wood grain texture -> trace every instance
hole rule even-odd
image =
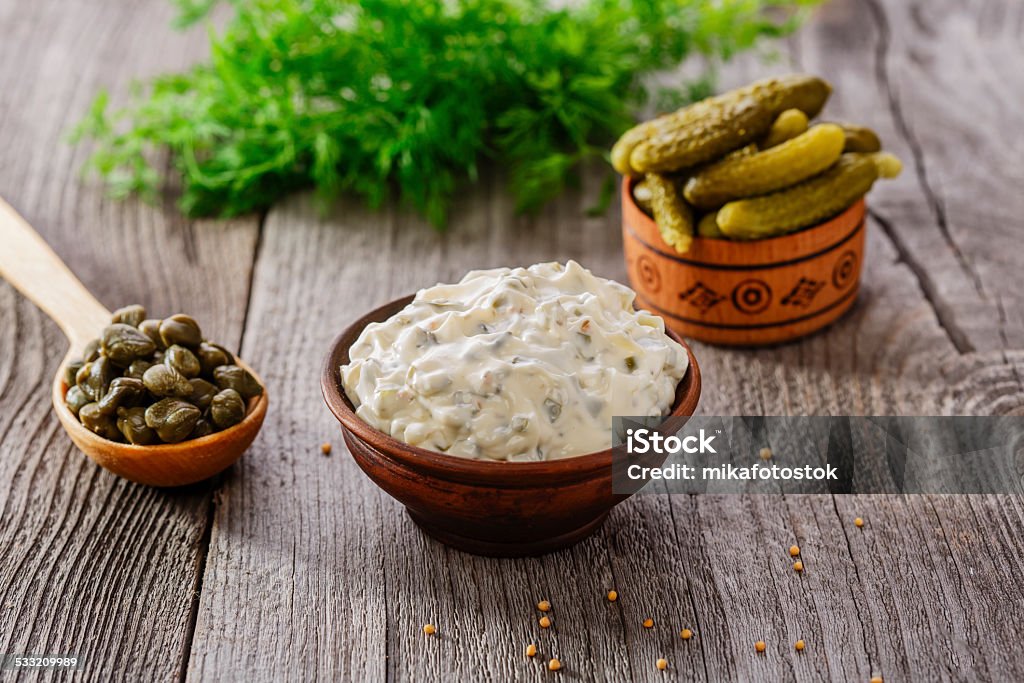
[[[211,484],[166,493],[131,484],[101,470],[73,447],[49,407],[47,387],[66,348],[58,328],[4,282],[0,282],[0,543],[6,549],[0,564],[0,653],[73,653],[85,658],[87,678],[118,680],[176,679],[187,655],[193,598],[199,580],[211,495]],[[209,335],[235,347],[241,336],[257,229],[255,220],[197,225],[178,216],[171,206],[155,208],[136,202],[110,202],[93,183],[82,183],[78,172],[88,150],[67,145],[66,136],[101,86],[123,94],[132,79],[183,66],[203,54],[203,35],[179,36],[168,29],[172,10],[166,2],[0,2],[0,93],[0,193],[29,221],[108,308],[138,301],[158,315],[186,309],[207,325]]]

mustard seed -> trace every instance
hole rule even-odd
[[[543,628],[548,629],[551,625],[551,620],[548,616],[544,616],[539,619],[539,625]]]
[[[614,602],[616,601],[618,597],[618,593],[614,590],[610,590],[607,594],[607,598],[609,602]]]
[[[804,640],[800,639],[796,641],[794,646],[796,651],[803,651],[805,647],[805,643]]]
[[[684,628],[680,633],[680,637],[685,640],[688,640],[692,638],[693,634],[692,630],[688,628]]]
[[[855,526],[859,528],[864,526],[864,522],[863,518],[857,517],[854,521]],[[881,680],[880,678],[879,681]]]
[[[648,628],[648,629],[653,627],[654,623],[653,619],[649,618],[648,618],[644,620],[643,624],[642,624],[644,628]]]
[[[802,561],[797,560],[793,565],[793,570],[797,572],[802,572],[804,567]]]
[[[329,442],[324,442],[320,447],[320,452],[325,456],[329,456],[332,450],[332,446]]]
[[[534,644],[530,644],[525,648],[525,653],[527,657],[534,657],[537,653],[537,646]]]
[[[789,553],[792,557],[796,557],[800,554],[800,550],[799,546],[795,545],[791,545],[789,549]]]
[[[773,454],[771,449],[767,447],[762,447],[759,452],[759,455],[762,460],[767,460],[771,459]]]
[[[429,623],[423,626],[423,632],[427,635],[431,635],[435,634],[436,630],[435,626]]]
[[[556,671],[560,669],[561,665],[560,661],[556,658],[552,658],[548,664],[548,669],[552,671]]]
[[[757,641],[755,644],[755,650],[759,653],[765,652],[766,648],[766,643],[763,641]]]
[[[537,605],[537,609],[543,612],[548,612],[551,608],[550,602],[546,600],[541,600]]]
[[[870,683],[883,683],[883,678],[880,676],[874,676],[870,679]]]
[[[668,664],[667,660],[663,658],[659,658],[656,662],[656,668],[663,671],[667,668]]]

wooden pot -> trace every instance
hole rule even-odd
[[[853,305],[857,295],[864,252],[866,207],[863,199],[835,217],[819,225],[782,237],[745,242],[695,237],[689,253],[679,254],[664,242],[654,221],[637,206],[632,196],[632,179],[627,178],[622,187],[624,253],[630,282],[638,294],[637,305],[662,315],[669,327],[684,336],[720,345],[759,346],[789,341],[812,333],[834,322]]]
[[[539,555],[575,544],[598,529],[611,509],[629,495],[613,493],[611,449],[581,456],[543,462],[513,463],[469,459],[439,453],[403,443],[367,424],[356,415],[341,383],[340,367],[349,362],[348,350],[368,323],[384,321],[405,307],[414,298],[410,295],[379,308],[354,323],[336,339],[325,360],[321,377],[321,388],[328,407],[341,424],[345,442],[354,460],[373,482],[404,505],[413,521],[431,536],[455,548],[475,554],[493,556]],[[690,366],[677,387],[671,417],[682,418],[694,414],[701,391],[700,371],[692,352],[674,333],[669,334],[687,350]]]

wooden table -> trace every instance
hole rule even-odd
[[[174,33],[169,4],[161,0],[0,2],[0,193],[28,218],[107,306],[141,302],[154,313],[190,312],[264,373],[273,400],[266,427],[244,460],[218,480],[171,492],[139,487],[102,471],[72,447],[49,408],[47,383],[65,349],[57,328],[4,282],[0,292],[0,652],[76,653],[86,659],[86,678],[125,680],[550,680],[550,673],[521,654],[529,641],[563,660],[563,679],[854,680],[1024,679],[1024,654],[1018,637],[1024,597],[1024,505],[1018,497],[642,496],[618,508],[598,534],[572,550],[536,559],[500,561],[463,555],[422,536],[395,502],[375,488],[350,460],[317,389],[320,362],[333,335],[368,308],[424,285],[457,279],[469,268],[575,258],[602,275],[624,280],[617,208],[600,218],[584,217],[604,176],[590,173],[581,188],[532,218],[516,217],[499,181],[490,179],[467,195],[443,236],[398,209],[373,213],[348,200],[323,217],[307,196],[295,196],[266,214],[229,221],[188,221],[166,205],[112,201],[78,174],[88,150],[67,145],[64,137],[101,86],[123,94],[132,79],[182,67],[205,54],[205,32]],[[800,343],[751,352],[694,345],[705,377],[703,414],[1002,414],[1024,412],[1024,307],[1022,301],[1024,185],[1024,4],[1006,1],[836,0],[783,48],[783,60],[765,68],[747,60],[728,69],[727,86],[761,74],[797,69],[821,73],[837,86],[828,115],[871,124],[906,162],[906,173],[872,193],[868,259],[860,302],[837,326]],[[533,604],[543,597],[554,603],[554,628],[540,634]],[[794,542],[802,547],[807,570],[795,575],[786,550]],[[426,639],[419,629],[427,621],[438,624],[439,636]],[[622,598],[613,606],[602,598],[613,585]],[[654,670],[659,656],[671,662],[667,675]],[[697,634],[687,643],[677,636],[683,626]],[[323,441],[335,443],[330,458],[319,453]]]

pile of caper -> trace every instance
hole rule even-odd
[[[87,344],[81,359],[69,362],[65,368],[66,404],[87,429],[111,441],[142,445],[179,442],[202,437],[238,424],[246,415],[248,400],[261,394],[263,390],[252,374],[236,364],[233,354],[223,347],[205,340],[197,322],[187,315],[177,314],[163,320],[147,318],[145,307],[132,305],[114,311],[110,325],[103,329],[100,337]]]

